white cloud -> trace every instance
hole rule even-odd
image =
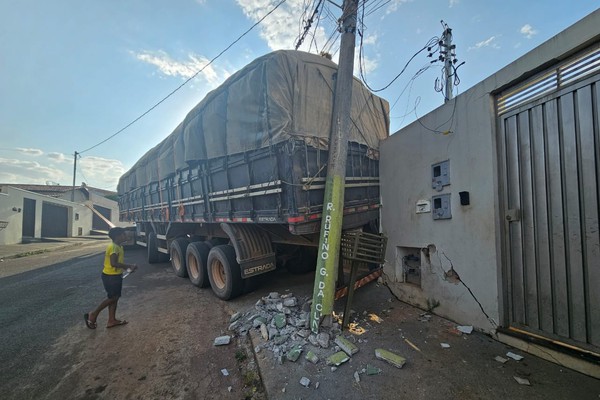
[[[459,4],[460,1],[458,0],[449,0],[449,7],[451,8],[456,5]]]
[[[81,158],[78,165],[82,172],[83,178],[89,180],[88,185],[100,188],[115,188],[121,175],[126,171],[124,166],[120,160],[103,158],[101,157],[90,156]]]
[[[390,14],[396,12],[399,6],[406,3],[412,2],[414,0],[393,0],[390,5],[386,8],[386,14]]]
[[[363,73],[367,74],[375,70],[378,66],[378,60],[367,57],[363,54],[362,57],[362,62]],[[355,53],[354,66],[354,75],[358,76],[360,74],[359,55],[358,48]]]
[[[63,153],[54,152],[50,152],[47,156],[54,161],[61,163],[68,162],[70,163],[72,161],[70,157],[66,157]]]
[[[363,45],[376,45],[378,40],[378,35],[376,34],[372,34],[370,35],[364,35],[366,36],[363,40]]]
[[[491,36],[491,37],[483,41],[477,43],[473,46],[468,48],[469,51],[472,50],[480,49],[486,47],[490,47],[495,49],[499,49],[500,47],[496,44],[497,36]]]
[[[7,183],[32,184],[45,184],[46,181],[68,181],[68,175],[62,170],[42,165],[35,161],[28,161],[6,158],[0,158],[0,181]]]
[[[139,53],[133,53],[135,57],[139,60],[155,66],[164,74],[168,76],[181,77],[186,79],[190,78],[203,68],[204,68],[200,74],[208,83],[213,84],[220,83],[221,79],[212,65],[205,67],[210,60],[202,56],[190,53],[185,61],[180,61],[173,59],[170,55],[160,49],[159,51],[143,51]]]
[[[38,156],[43,155],[43,151],[39,149],[29,148],[16,148],[16,150],[22,153],[32,156]]]
[[[538,33],[538,31],[533,29],[533,28],[531,25],[527,24],[520,28],[520,33],[524,35],[527,39],[531,39],[532,37]]]
[[[300,31],[302,27],[299,26],[299,16],[303,14],[306,1],[302,0],[288,0],[264,20],[259,26],[260,32],[260,36],[264,39],[271,50],[288,49],[293,49],[298,41]],[[240,6],[244,14],[251,20],[256,22],[266,15],[273,7],[275,3],[271,0],[237,0],[238,5]],[[321,25],[315,30],[311,30],[314,35],[314,40],[317,45],[324,45],[327,39],[325,31]],[[307,52],[313,39],[312,36],[306,36],[304,41],[299,49]],[[309,10],[311,16],[313,10]]]

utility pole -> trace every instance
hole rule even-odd
[[[450,27],[445,23],[445,29],[443,33],[442,42],[441,46],[445,49],[440,51],[444,58],[445,84],[445,103],[452,99],[453,95],[453,80],[454,76],[453,69],[453,61],[455,57],[454,52],[455,46],[452,45],[452,31]]]
[[[71,198],[71,202],[74,202],[75,191],[76,177],[76,166],[77,162],[78,152],[75,151],[74,154],[74,159],[73,174],[72,189]]]
[[[340,55],[335,87],[328,157],[327,174],[323,206],[319,246],[311,312],[311,329],[314,333],[318,333],[322,317],[329,318],[329,323],[332,314],[340,247],[343,215],[345,177],[352,96],[355,37],[357,18],[358,0],[344,0],[342,10]]]

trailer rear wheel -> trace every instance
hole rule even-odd
[[[183,238],[175,238],[171,243],[170,247],[171,263],[176,275],[180,277],[187,277],[186,260],[185,253],[186,255],[186,249],[188,245],[188,240]]]
[[[210,250],[209,246],[202,242],[193,242],[188,245],[186,252],[186,265],[189,278],[192,284],[199,287],[208,287],[210,284],[208,276],[207,263]]]
[[[158,263],[160,258],[160,254],[158,250],[157,240],[155,232],[150,232],[147,236],[147,261],[151,264]]]
[[[223,300],[229,300],[238,296],[242,293],[244,285],[241,276],[240,266],[236,259],[235,249],[230,245],[218,245],[211,248],[208,258],[208,276],[213,291],[217,297]]]

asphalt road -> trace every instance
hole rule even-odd
[[[15,267],[9,263],[21,263],[26,272],[0,279],[0,399],[136,398],[243,398],[242,392],[259,384],[246,377],[239,352],[243,350],[242,344],[233,344],[225,348],[213,346],[213,340],[226,330],[231,312],[226,303],[217,301],[210,290],[201,290],[173,274],[169,263],[146,265],[144,249],[126,250],[126,261],[140,264],[140,270],[126,278],[117,316],[126,318],[131,323],[122,327],[106,329],[106,310],[98,317],[98,329],[92,331],[85,327],[82,314],[94,308],[105,296],[100,277],[104,244],[76,249],[68,252],[47,253],[3,262],[3,267]],[[190,301],[196,306],[192,311],[182,306]],[[232,373],[226,377],[221,373],[221,368],[228,368]],[[198,332],[206,335],[199,341]]]

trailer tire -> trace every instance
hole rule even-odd
[[[187,277],[186,259],[185,255],[188,244],[188,240],[183,238],[175,238],[171,243],[170,247],[171,263],[176,276],[181,277]]]
[[[210,249],[204,242],[193,242],[188,245],[186,252],[186,263],[188,275],[190,280],[193,285],[204,288],[209,286],[210,284],[208,276],[207,262]]]
[[[217,297],[223,300],[230,300],[242,294],[244,286],[241,276],[241,270],[236,258],[235,249],[230,245],[217,245],[210,250],[207,263],[209,280],[213,291]]]
[[[158,251],[158,247],[156,235],[153,231],[147,234],[147,260],[149,264],[159,263],[160,259],[160,252]]]

